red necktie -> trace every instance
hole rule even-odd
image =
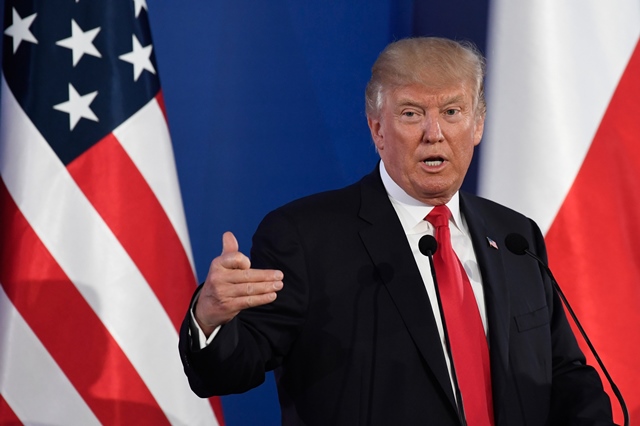
[[[487,341],[475,297],[467,275],[453,249],[451,243],[449,220],[451,213],[445,204],[434,208],[425,219],[435,227],[435,237],[438,243],[438,248],[433,258],[449,342],[458,384],[462,398],[464,412],[468,426],[494,425],[489,355]]]

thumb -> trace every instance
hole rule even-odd
[[[239,251],[239,245],[237,240],[233,233],[228,231],[223,234],[222,241],[222,253],[236,252]]]

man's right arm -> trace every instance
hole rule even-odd
[[[250,269],[250,260],[238,250],[237,241],[231,232],[223,234],[223,253],[213,260],[205,282],[199,287],[195,293],[181,328],[179,346],[182,362],[193,391],[201,397],[206,397],[233,392],[234,390],[225,391],[225,385],[216,380],[216,388],[212,388],[213,377],[220,378],[227,371],[233,371],[234,355],[241,334],[236,318],[237,314],[245,309],[270,303],[276,299],[276,292],[283,288],[282,271]],[[259,385],[252,379],[250,386]]]
[[[223,253],[212,261],[207,277],[197,297],[195,308],[194,317],[205,336],[209,337],[217,327],[227,323],[237,315],[241,310],[273,302],[277,296],[277,292],[283,288],[283,275],[281,271],[251,269],[251,264],[249,258],[239,251],[238,243],[234,235],[230,232],[226,232],[223,236]]]

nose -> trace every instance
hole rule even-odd
[[[443,141],[444,139],[440,124],[440,120],[439,114],[433,113],[425,116],[423,132],[423,142],[428,143],[435,143]]]

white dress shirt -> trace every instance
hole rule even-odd
[[[453,384],[450,361],[446,347],[444,331],[437,299],[435,287],[428,258],[421,253],[418,247],[418,243],[421,237],[427,234],[434,235],[435,229],[429,222],[424,219],[434,207],[423,203],[411,197],[391,179],[384,166],[384,162],[380,162],[380,172],[384,186],[404,230],[425,286],[439,333],[451,380]],[[451,244],[468,276],[474,293],[486,335],[487,329],[486,310],[481,275],[466,222],[460,211],[459,195],[457,191],[450,201],[446,204],[452,214],[450,221]]]

